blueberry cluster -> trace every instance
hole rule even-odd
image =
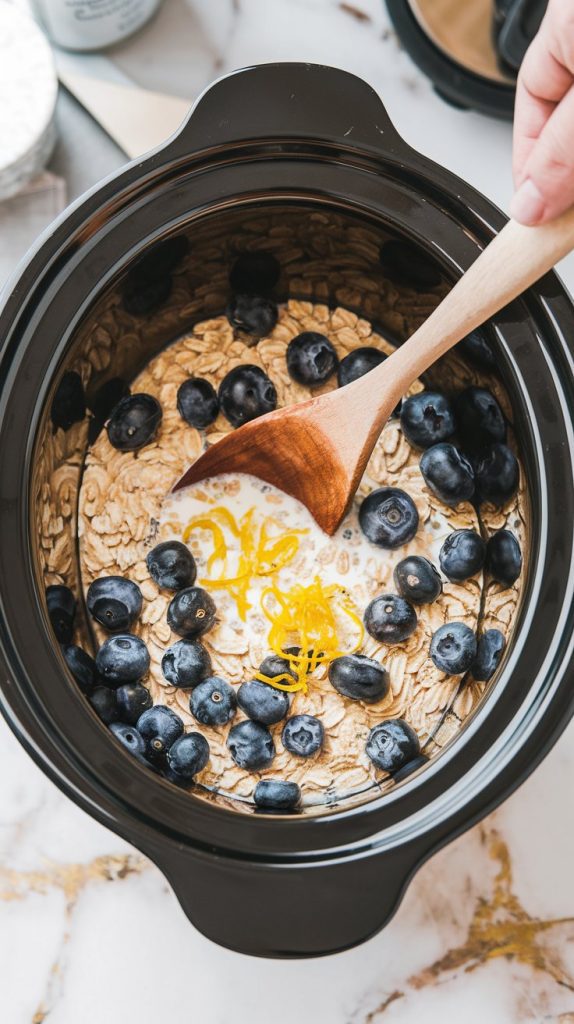
[[[422,450],[420,468],[428,488],[446,504],[454,506],[463,501],[488,502],[502,506],[516,493],[519,480],[518,462],[506,442],[506,421],[496,398],[486,389],[470,386],[451,401],[442,393],[425,391],[403,400],[400,415],[401,429],[410,444]],[[380,643],[392,645],[406,641],[417,629],[416,606],[434,601],[441,595],[443,585],[441,574],[429,560],[420,556],[407,556],[396,565],[394,572],[395,593],[380,594],[371,601],[364,614],[364,624],[369,634]],[[498,530],[487,540],[473,529],[453,530],[445,540],[439,554],[440,571],[449,582],[464,582],[484,569],[492,580],[504,587],[510,587],[521,573],[522,559],[519,543],[509,530]],[[438,669],[450,675],[472,674],[476,680],[488,680],[497,669],[504,646],[504,638],[498,630],[487,630],[478,640],[472,630],[463,622],[450,622],[439,628],[432,637],[429,655]],[[399,488],[381,487],[364,497],[359,509],[359,525],[372,544],[388,549],[396,549],[412,540],[418,530],[418,512],[410,496]]]
[[[209,761],[209,744],[200,732],[185,733],[182,718],[165,705],[154,705],[144,682],[151,661],[145,642],[128,631],[142,611],[143,597],[137,584],[122,577],[110,576],[95,580],[87,590],[87,607],[91,617],[111,635],[100,645],[95,660],[81,648],[72,643],[77,603],[69,588],[59,585],[47,588],[46,598],[50,620],[70,671],[99,716],[122,746],[144,765],[180,786],[188,786]],[[190,691],[189,704],[191,714],[200,725],[223,726],[233,722],[239,707],[248,718],[231,727],[226,744],[236,765],[254,772],[270,766],[277,750],[268,726],[284,721],[281,740],[286,750],[300,758],[311,757],[322,748],[324,737],[322,722],[310,715],[289,716],[289,695],[257,679],[246,681],[236,691],[227,681],[213,674],[209,653],[199,639],[215,622],[216,608],[208,592],[193,585],[196,577],[195,561],[188,548],[177,540],[158,544],[147,556],[147,568],[158,587],[175,592],[166,613],[171,629],[182,637],[167,649],[162,660],[162,672],[170,685]],[[299,786],[280,780],[262,780],[254,795],[256,806],[263,810],[293,810],[300,802]],[[261,664],[261,673],[274,675],[289,670],[288,662],[271,654]]]
[[[455,506],[464,501],[471,501],[478,505],[485,500],[501,507],[515,494],[519,481],[518,461],[506,442],[506,422],[496,398],[485,389],[470,386],[452,402],[442,393],[425,391],[403,400],[400,414],[401,429],[410,444],[422,450],[420,469],[428,489],[447,505]],[[473,530],[456,530],[446,539],[439,556],[441,570],[448,580],[462,582],[479,572],[485,564],[493,578],[508,587],[520,574],[521,559],[518,541],[507,531],[498,531],[508,538],[495,536],[487,543]],[[375,545],[391,551],[413,540],[419,525],[418,511],[411,497],[398,487],[380,487],[366,496],[359,506],[359,524],[366,537]],[[427,560],[418,558],[413,573],[411,565],[401,563],[394,575],[399,595],[415,604],[436,599],[442,588],[440,576]],[[368,614],[375,635],[383,642],[401,642],[391,636],[406,639],[415,628],[416,620],[404,605],[393,600],[393,615],[389,612],[380,620],[381,603],[369,607]],[[456,435],[464,449],[454,444]]]
[[[270,379],[261,368],[253,364],[244,364],[234,368],[225,376],[216,392],[211,383],[204,379],[191,377],[184,381],[178,390],[177,406],[181,416],[189,425],[203,430],[214,422],[221,411],[232,426],[236,428],[258,417],[274,410],[277,406],[277,392]]]
[[[108,576],[95,580],[88,589],[86,601],[88,612],[110,635],[99,647],[95,659],[73,642],[77,603],[70,589],[62,584],[48,587],[46,593],[48,613],[67,665],[72,675],[100,718],[122,746],[141,763],[179,785],[188,786],[209,761],[209,744],[200,732],[185,733],[181,717],[164,705],[153,706],[150,692],[143,682],[149,670],[150,657],[144,640],[128,632],[142,611],[143,599],[140,589],[134,582],[122,577]],[[211,676],[211,662],[208,652],[196,638],[214,623],[215,607],[207,592],[193,585],[196,575],[195,561],[185,545],[175,541],[157,545],[149,554],[147,561],[150,575],[161,588],[176,592],[168,609],[183,639],[170,646],[164,655],[162,669],[167,680],[173,685],[192,689],[192,711],[199,722],[223,722],[229,720],[228,702],[236,698],[228,684]],[[211,709],[207,697],[197,700],[206,684],[210,683]]]
[[[245,364],[234,368],[225,376],[217,392],[207,380],[190,377],[179,389],[177,403],[180,414],[187,423],[199,429],[209,426],[221,411],[234,428],[277,408],[277,395],[274,385],[261,368],[253,364]],[[246,336],[247,344],[255,345],[258,340],[271,332],[277,323],[278,311],[271,294],[280,276],[280,268],[271,253],[241,253],[230,272],[230,283],[234,291],[226,310],[231,326]],[[311,388],[317,388],[324,384],[336,373],[339,387],[351,383],[380,364],[386,356],[379,349],[367,346],[356,349],[340,361],[332,342],[320,332],[306,331],[293,338],[287,347],[286,364],[290,377],[299,384]]]
[[[519,469],[516,457],[506,443],[507,435],[506,421],[496,398],[487,389],[471,386],[462,391],[453,402],[441,393],[425,391],[403,400],[400,417],[402,430],[409,443],[423,451],[420,462],[421,472],[429,489],[444,503],[453,506],[465,501],[473,501],[477,506],[485,501],[501,507],[515,494],[519,483]]]
[[[390,646],[402,643],[412,636],[418,625],[416,606],[434,602],[442,593],[443,585],[440,573],[428,559],[417,555],[410,555],[398,562],[393,573],[397,593],[385,593],[375,596],[364,612],[364,624],[367,631],[377,642]],[[485,542],[479,534],[470,530],[457,530],[448,535],[439,553],[439,560],[442,572],[451,581],[465,581],[485,568],[491,579],[504,587],[510,587],[520,575],[522,564],[520,547],[514,535],[508,530],[498,530]],[[462,675],[470,672],[475,680],[489,680],[497,667],[504,648],[504,638],[498,630],[488,630],[478,641],[473,631],[462,622],[450,622],[438,628],[431,639],[430,656],[437,668],[449,675]],[[332,662],[330,676],[334,686],[349,697],[368,701],[367,690],[359,692],[360,676],[368,677],[370,659],[354,656],[353,672],[355,689],[342,689],[337,683],[338,661]],[[338,659],[346,664],[351,659]]]

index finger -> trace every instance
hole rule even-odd
[[[518,78],[515,106],[513,144],[513,166],[515,185],[519,186],[523,178],[527,160],[547,121],[574,81],[573,73],[559,60],[560,50],[546,16],[538,33],[526,53]]]

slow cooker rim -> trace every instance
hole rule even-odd
[[[130,174],[137,170],[137,168],[132,168],[131,173],[129,168],[127,172],[123,172],[119,175],[114,177],[112,180],[116,180],[116,177],[121,178],[123,177],[126,181],[130,179]],[[488,210],[487,209],[488,215],[489,213],[492,219],[492,216],[495,212],[490,204],[486,204],[486,200],[482,200],[482,205],[487,206]],[[465,185],[464,188],[466,192],[470,195],[472,199],[478,198],[480,199],[482,197],[476,197],[472,195],[473,191],[469,187]],[[560,293],[560,288],[556,283],[556,287],[550,290]],[[341,814],[337,814],[333,820],[341,820]],[[51,247],[49,242],[46,242],[44,246],[48,248],[53,247],[53,241]],[[6,323],[6,317],[10,314],[5,313],[2,319]],[[545,286],[546,290],[551,281],[547,280]],[[67,222],[67,218],[66,217],[62,223],[64,227]],[[452,176],[448,175],[451,185],[453,181]],[[282,826],[288,824],[282,820]],[[473,204],[480,207],[481,203],[480,202],[477,204]],[[42,249],[42,254],[45,255],[45,251],[46,250]],[[79,206],[83,209],[83,205],[80,202]],[[457,198],[460,197],[460,192],[457,193]],[[94,192],[99,193],[97,188]],[[312,819],[316,821],[321,819]],[[455,180],[455,186],[456,184],[456,178]],[[234,816],[234,820],[235,818],[238,816]]]

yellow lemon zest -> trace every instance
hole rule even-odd
[[[360,648],[364,637],[364,626],[346,590],[338,584],[325,586],[317,576],[310,585],[305,586],[298,584],[283,593],[276,584],[266,588],[261,597],[262,610],[271,624],[268,640],[269,646],[274,653],[288,662],[296,677],[295,681],[287,672],[270,677],[258,672],[254,677],[286,692],[308,691],[308,679],[319,665],[346,654],[352,654]],[[354,641],[347,650],[343,650],[340,619],[341,615],[346,616],[358,630]]]
[[[270,534],[271,529],[277,530],[281,528],[273,517],[265,517],[260,524],[255,521],[256,507],[250,508],[238,522],[229,510],[222,506],[216,506],[207,513],[193,517],[183,530],[183,541],[188,542],[194,530],[204,530],[212,534],[213,550],[207,561],[206,567],[210,576],[199,581],[201,585],[209,589],[226,589],[235,600],[240,618],[244,621],[250,605],[247,595],[253,577],[272,576],[292,560],[299,548],[300,536],[308,530],[291,530],[278,536]],[[229,560],[237,546],[239,550],[235,570],[230,573]],[[228,545],[226,538],[226,530],[239,544]],[[218,576],[214,572],[214,567],[219,564]]]
[[[214,549],[207,562],[207,568],[210,572],[215,563],[220,560],[225,564],[227,557],[227,546],[223,531],[220,526],[209,517],[197,516],[192,519],[183,532],[183,539],[187,544],[194,529],[202,529],[211,532],[213,537]]]

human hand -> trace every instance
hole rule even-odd
[[[510,206],[511,216],[522,223],[531,225],[543,223],[555,217],[574,204],[574,0],[551,0],[538,33],[527,51],[518,76],[513,139],[513,171],[516,190]]]

